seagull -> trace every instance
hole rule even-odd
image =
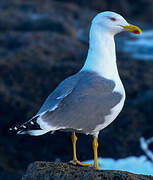
[[[130,24],[120,15],[114,12],[106,11],[96,15],[93,19],[91,25],[89,39],[89,48],[87,57],[84,65],[80,71],[61,82],[57,87],[48,97],[36,115],[28,121],[20,126],[15,125],[14,130],[19,134],[27,134],[35,136],[42,135],[49,132],[53,132],[59,130],[72,132],[73,156],[73,164],[84,166],[90,166],[81,162],[77,159],[76,150],[77,137],[75,132],[93,136],[94,168],[98,170],[100,169],[98,163],[98,133],[115,120],[123,108],[125,99],[125,91],[117,69],[114,36],[123,31],[128,31],[137,34],[141,34],[141,29],[138,27]]]

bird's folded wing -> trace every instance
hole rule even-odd
[[[92,131],[96,126],[100,124],[104,124],[104,120],[105,116],[111,115],[111,109],[117,105],[121,100],[123,96],[119,93],[113,91],[115,87],[115,82],[112,81],[99,76],[99,75],[94,72],[89,72],[81,72],[64,80],[49,96],[46,100],[37,114],[29,121],[25,123],[18,128],[19,134],[23,134],[27,133],[33,135],[38,135],[43,134],[49,131],[54,131],[60,129],[76,129],[83,130],[86,132]],[[45,131],[38,131],[40,128]]]
[[[85,72],[78,75],[80,76],[79,80],[73,89],[72,93],[71,93],[65,98],[60,102],[58,106],[53,112],[49,111],[45,113],[38,117],[37,122],[41,125],[42,129],[54,130],[63,129],[72,129],[81,130],[85,132],[90,132],[94,130],[98,125],[103,125],[106,123],[105,120],[107,116],[111,115],[111,110],[120,103],[123,96],[118,92],[114,91],[115,86],[115,82],[104,78],[95,73],[91,72]]]
[[[57,87],[48,97],[38,112],[34,117],[38,116],[43,113],[47,111],[54,111],[58,106],[61,101],[72,92],[72,91],[79,79],[79,76],[74,75],[72,76],[71,76],[60,83]]]
[[[37,122],[36,119],[38,118],[47,112],[50,112],[55,110],[63,99],[71,93],[77,82],[79,78],[78,76],[74,75],[69,77],[60,83],[57,87],[48,97],[40,109],[37,114],[28,121],[21,125],[15,125],[14,128],[10,128],[12,131],[13,129],[19,133],[17,134],[25,134],[27,132],[31,132],[32,135],[33,131],[31,131],[31,129],[35,129],[34,133],[35,132],[39,134],[40,134],[40,126]],[[42,133],[43,135],[43,132]]]

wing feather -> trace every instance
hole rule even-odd
[[[46,133],[49,131],[54,131],[58,129],[55,127],[48,127],[46,123],[43,122],[41,117],[47,112],[51,112],[56,110],[58,107],[61,101],[69,95],[72,91],[76,84],[78,80],[78,76],[74,75],[73,75],[61,82],[58,86],[48,97],[40,109],[37,114],[28,121],[22,124],[23,125],[17,125],[13,127],[15,128],[10,128],[10,130],[14,130],[15,131],[19,134],[27,134],[36,136],[37,135],[41,135]]]

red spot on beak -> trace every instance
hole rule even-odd
[[[139,34],[139,32],[140,31],[136,30],[131,31],[135,34]]]

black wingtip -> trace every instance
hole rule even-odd
[[[26,134],[23,132],[28,131],[32,129],[39,129],[40,127],[35,120],[36,119],[31,119],[33,120],[30,120],[26,122],[21,125],[17,124],[16,125],[9,128],[9,131],[19,134]]]
[[[9,131],[16,132],[17,132],[20,126],[16,125],[17,126],[13,126],[9,128]]]

